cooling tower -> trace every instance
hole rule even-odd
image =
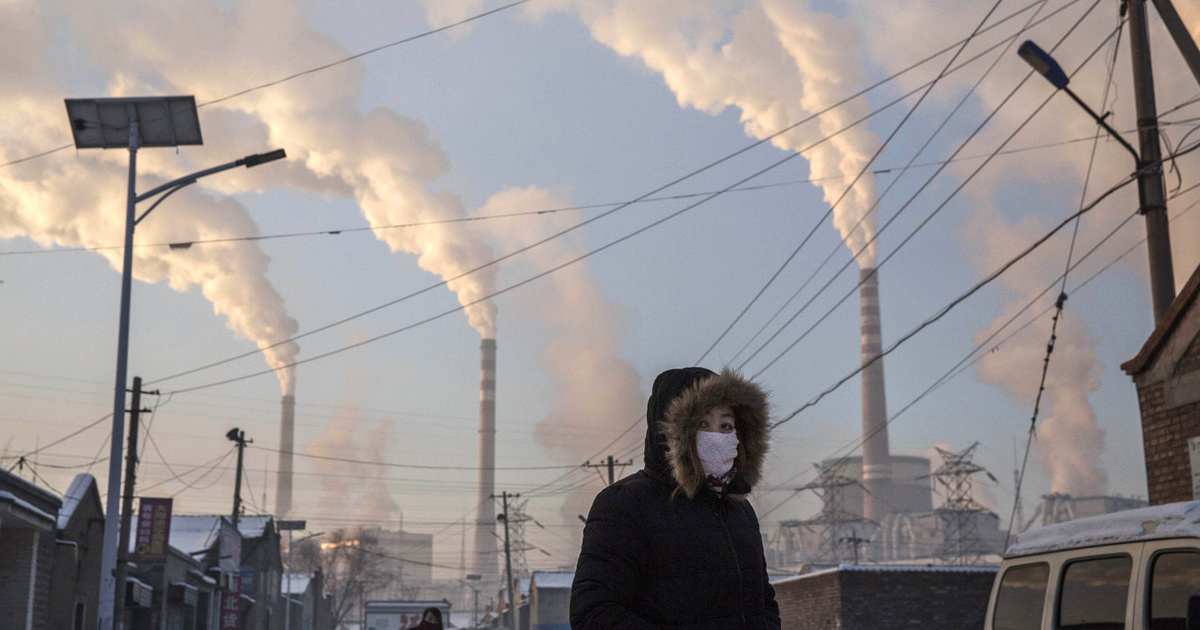
[[[293,395],[284,395],[282,399],[280,443],[280,449],[277,473],[277,489],[275,497],[275,517],[280,518],[286,517],[290,512],[292,505],[292,487],[294,440],[294,420],[295,400]]]
[[[480,439],[479,474],[479,504],[475,531],[473,572],[487,579],[497,575],[497,551],[495,531],[494,475],[495,459],[495,410],[496,340],[484,338],[481,344]]]
[[[888,502],[891,490],[891,467],[887,429],[887,416],[885,396],[883,361],[879,359],[865,368],[862,373],[862,403],[864,443],[862,448],[864,497],[863,502],[863,518],[879,523],[889,513]],[[861,332],[862,360],[864,365],[881,354],[882,349],[878,284],[878,276],[875,268],[865,268],[860,271],[862,282],[860,290],[861,306]]]

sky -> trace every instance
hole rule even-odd
[[[234,476],[226,432],[237,425],[255,442],[246,451],[248,511],[267,512],[273,507],[280,394],[297,396],[295,511],[317,529],[370,524],[435,534],[434,563],[457,568],[476,502],[480,335],[497,338],[497,489],[524,493],[526,511],[544,527],[528,529],[531,568],[573,566],[583,514],[604,480],[582,464],[611,455],[640,467],[645,397],[660,370],[686,365],[735,366],[768,388],[777,418],[802,410],[775,431],[765,480],[752,499],[769,533],[779,521],[813,515],[818,501],[794,489],[813,479],[813,463],[852,452],[861,433],[861,394],[856,376],[806,407],[860,365],[857,267],[879,264],[884,345],[890,346],[1130,172],[1129,157],[1065,97],[1028,71],[1014,47],[1028,38],[1055,52],[1080,96],[1132,138],[1134,117],[1126,32],[1113,60],[1116,7],[1091,1],[923,0],[891,3],[845,0],[652,3],[635,0],[533,0],[434,34],[249,92],[238,93],[506,5],[478,0],[331,3],[258,0],[107,2],[0,1],[0,294],[0,438],[6,467],[111,412],[127,152],[65,149],[15,164],[11,162],[72,143],[62,98],[194,94],[199,104],[204,146],[142,150],[138,157],[138,190],[251,153],[284,147],[288,160],[214,175],[165,202],[136,230],[129,373],[146,381],[149,433],[137,481],[147,496],[174,496],[180,514],[228,511]],[[1007,523],[1049,334],[1059,275],[1073,261],[1022,496],[1026,515],[1046,492],[1146,496],[1136,391],[1119,365],[1135,355],[1152,329],[1146,255],[1134,188],[1127,185],[885,358],[889,414],[908,407],[889,427],[891,452],[927,456],[980,443],[976,459],[998,479],[976,478],[977,497]],[[1152,15],[1157,98],[1169,147],[1192,147],[1199,88]],[[1167,171],[1177,287],[1200,265],[1199,159],[1188,154]],[[61,491],[79,471],[106,477],[108,421],[29,457],[24,476]],[[1200,9],[1176,3],[1193,34],[1200,34]],[[903,72],[856,99],[845,98]],[[202,241],[184,250],[161,244]]]

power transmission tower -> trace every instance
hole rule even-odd
[[[532,549],[525,541],[525,523],[532,519],[524,512],[528,499],[511,503],[508,512],[508,523],[511,529],[513,576],[518,579],[529,576],[526,552]]]
[[[845,506],[845,488],[852,486],[863,487],[859,481],[842,474],[843,465],[822,466],[814,463],[819,472],[818,477],[813,481],[797,489],[797,492],[812,491],[822,500],[822,509],[817,518],[800,521],[787,521],[780,526],[799,527],[817,537],[816,552],[809,560],[815,563],[832,564],[840,564],[842,556],[840,540],[847,524],[863,522],[862,517],[847,510]]]
[[[977,473],[983,472],[994,481],[994,477],[982,467],[972,462],[973,454],[980,443],[976,442],[965,449],[956,453],[936,446],[944,464],[930,475],[945,489],[946,502],[936,511],[943,528],[943,540],[937,552],[938,557],[946,564],[970,565],[979,563],[984,552],[978,530],[978,519],[989,511],[974,499],[972,477]]]

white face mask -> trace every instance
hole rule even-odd
[[[738,440],[736,432],[725,433],[706,431],[698,431],[696,439],[697,452],[703,465],[705,474],[720,477],[726,473],[732,468],[737,455]]]

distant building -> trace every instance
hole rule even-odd
[[[532,573],[530,589],[530,630],[570,630],[570,595],[574,576],[574,572],[550,572],[536,571]]]
[[[417,600],[432,585],[433,545],[433,535],[427,534],[387,530],[376,528],[364,530],[365,536],[375,541],[372,546],[375,551],[387,557],[381,559],[384,570],[394,576],[387,587],[367,594],[367,599],[384,600]]]
[[[333,626],[330,602],[324,591],[322,573],[318,568],[312,575],[300,574],[285,575],[282,581],[282,592],[285,602],[291,603],[290,625],[282,624],[276,626],[285,630],[330,630]]]
[[[1189,442],[1200,438],[1200,267],[1198,267],[1177,296],[1166,314],[1135,357],[1121,366],[1136,384],[1142,424],[1143,441],[1150,506],[1200,498],[1196,494],[1200,472],[1200,446],[1189,447]]]
[[[96,480],[91,474],[80,474],[75,477],[63,498],[63,504],[57,515],[57,543],[51,599],[51,627],[75,630],[97,628],[100,573],[104,527],[104,513]]]
[[[891,491],[885,503],[891,513],[927,513],[933,511],[932,496],[931,461],[924,457],[892,454],[890,458],[891,466]],[[846,486],[842,491],[843,509],[849,514],[861,519],[863,514],[864,489],[861,485],[863,477],[863,464],[861,456],[825,460],[821,464],[822,468],[836,468],[840,474],[856,482],[856,485]]]

